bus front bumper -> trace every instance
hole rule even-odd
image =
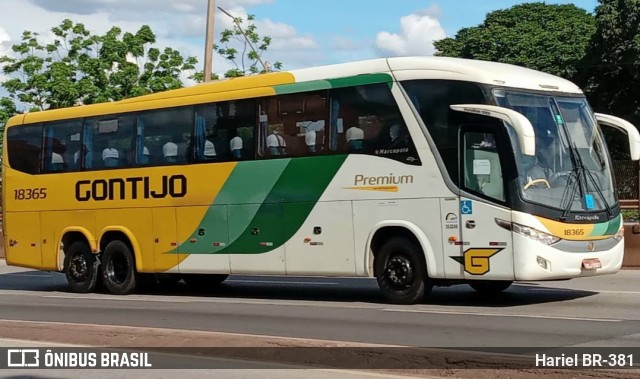
[[[569,279],[573,278],[613,274],[619,271],[622,265],[624,250],[624,238],[609,249],[601,251],[589,252],[588,247],[589,241],[579,241],[584,244],[584,250],[580,252],[567,252],[553,246],[548,246],[523,236],[514,233],[514,268],[516,281],[536,281]]]

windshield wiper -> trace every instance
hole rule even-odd
[[[579,187],[578,174],[575,167],[569,174],[565,188],[562,197],[560,201],[560,206],[562,207],[566,199],[568,199],[568,204],[564,208],[561,218],[562,221],[566,221],[568,215],[571,210],[576,193]],[[573,185],[574,179],[577,185]]]
[[[605,207],[608,219],[612,219],[613,213],[599,185],[592,172],[584,166],[583,161],[575,144],[573,143],[572,149],[579,162],[581,170],[585,180],[586,189],[588,192],[588,183],[590,182],[595,190],[601,201]]]
[[[568,195],[568,203],[563,212],[561,219],[566,220],[573,204],[577,190],[580,189],[580,198],[586,200],[586,195],[588,194],[589,184],[591,184],[605,208],[607,214],[607,218],[610,219],[613,217],[613,213],[601,189],[591,171],[585,167],[581,156],[574,142],[570,148],[570,155],[574,165],[567,182],[561,201],[561,207]],[[575,178],[577,186],[573,186],[573,179]]]

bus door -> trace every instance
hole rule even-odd
[[[451,258],[459,264],[463,271],[463,279],[514,280],[512,240],[512,235],[510,231],[498,225],[497,219],[511,223],[511,210],[507,207],[508,199],[506,174],[507,158],[511,147],[506,131],[502,125],[492,122],[488,124],[462,126],[460,130],[460,181],[461,195],[459,200],[460,240],[455,242],[460,246],[459,255]]]

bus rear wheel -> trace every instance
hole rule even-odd
[[[103,271],[103,281],[104,285],[111,293],[119,295],[124,295],[132,293],[136,288],[136,278],[135,259],[128,245],[119,240],[115,240],[108,243],[102,255]]]
[[[401,237],[396,237],[390,239],[382,245],[374,261],[374,269],[379,288],[386,299],[390,302],[396,304],[414,304],[423,300],[424,296],[431,291],[432,287],[426,273],[426,268],[423,262],[421,250],[413,242]]]
[[[184,274],[182,277],[187,284],[195,289],[206,290],[210,288],[218,286],[230,276],[227,274]]]
[[[474,290],[480,293],[485,294],[495,294],[500,293],[504,291],[510,287],[513,282],[511,281],[503,281],[491,280],[487,281],[483,280],[473,281],[468,283]]]
[[[92,253],[88,244],[83,241],[76,241],[71,243],[65,253],[64,270],[68,285],[71,291],[77,293],[89,293],[94,291],[99,281],[99,262],[95,254]]]

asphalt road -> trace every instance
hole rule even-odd
[[[378,292],[375,281],[365,279],[274,277],[232,277],[219,289],[206,292],[195,292],[185,285],[124,297],[98,293],[82,295],[67,292],[64,276],[58,273],[40,272],[8,267],[0,260],[0,319],[116,325],[211,331],[424,347],[486,347],[617,346],[640,346],[640,271],[623,271],[615,275],[558,282],[515,284],[503,295],[492,298],[483,297],[464,285],[447,288],[436,288],[428,303],[411,306],[398,306],[386,304]]]

